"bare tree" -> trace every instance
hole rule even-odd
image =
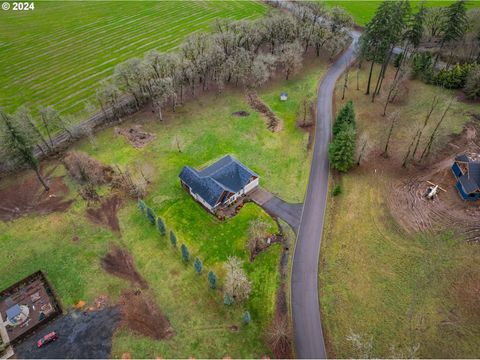
[[[224,288],[225,293],[227,294],[237,302],[241,302],[247,299],[251,291],[251,284],[242,268],[242,264],[240,260],[236,257],[229,257],[224,265],[226,273],[226,278]]]
[[[349,62],[350,64],[350,59],[346,59],[347,63],[346,69],[344,73],[344,83],[342,93],[342,100],[344,100],[345,96],[345,92],[348,87],[348,78],[350,69]]]
[[[358,157],[357,160],[357,166],[360,166],[361,164],[362,159],[366,157],[370,151],[371,150],[370,139],[367,132],[362,132],[359,138],[357,150]]]
[[[435,95],[432,100],[432,102],[429,111],[428,111],[422,126],[418,135],[412,155],[412,159],[415,159],[415,156],[422,136],[423,132],[427,126],[430,118],[433,112],[438,105],[439,103],[439,98]]]
[[[302,50],[300,45],[297,41],[292,43],[288,43],[280,46],[278,53],[278,61],[283,68],[286,80],[288,80],[290,76],[294,74],[301,68],[303,59],[302,56]]]
[[[430,153],[431,149],[432,146],[438,131],[446,116],[446,115],[451,108],[454,102],[454,98],[451,98],[451,99],[445,109],[439,121],[438,121],[431,134],[428,142],[423,151],[421,155],[420,160],[422,160],[427,157]]]
[[[32,133],[32,137],[35,143],[38,143],[39,141],[45,145],[45,151],[41,146],[37,144],[37,148],[42,152],[42,154],[46,155],[46,151],[51,151],[51,145],[47,142],[45,138],[36,125],[32,116],[28,108],[22,106],[17,109],[14,116],[17,120],[17,122],[22,123],[28,128],[29,128]]]
[[[400,112],[398,110],[393,112],[389,115],[390,125],[389,130],[387,134],[386,144],[385,145],[384,150],[382,154],[385,158],[388,158],[388,150],[391,138],[394,128],[394,127],[400,116]]]

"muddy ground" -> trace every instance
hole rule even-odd
[[[102,310],[90,312],[73,311],[68,314],[57,319],[50,323],[39,331],[15,347],[16,358],[28,358],[57,359],[61,358],[72,359],[78,358],[99,359],[105,359],[110,357],[112,342],[112,337],[115,330],[120,322],[120,312],[118,307],[109,307]],[[51,331],[58,332],[59,339],[38,349],[36,345],[37,340]]]
[[[128,128],[114,128],[114,132],[116,135],[120,135],[125,137],[133,147],[138,148],[143,148],[156,138],[155,134],[145,132],[142,125],[133,125]]]
[[[107,199],[103,200],[99,207],[96,208],[90,207],[86,209],[86,215],[89,220],[98,225],[106,227],[113,231],[113,232],[120,233],[120,227],[118,218],[117,213],[121,205],[121,199],[118,195],[114,195]]]
[[[410,233],[419,232],[434,233],[440,231],[450,230],[463,237],[470,242],[480,242],[480,203],[463,201],[454,186],[456,182],[451,170],[451,166],[456,155],[467,151],[480,153],[480,146],[475,142],[477,138],[477,128],[470,123],[465,128],[461,135],[453,137],[445,149],[439,152],[435,158],[430,161],[430,165],[415,166],[409,170],[408,175],[402,177],[393,186],[393,190],[389,194],[387,202],[391,213],[404,230]],[[424,196],[429,185],[428,181],[437,184],[447,192],[439,191],[437,196],[431,201]]]
[[[162,312],[152,297],[144,291],[138,290],[125,290],[122,295],[119,303],[122,317],[122,325],[140,334],[157,340],[168,339],[176,334],[175,332],[166,316]]]
[[[106,254],[101,260],[101,264],[104,270],[111,274],[127,280],[131,282],[133,286],[142,288],[143,289],[148,289],[148,284],[144,278],[140,275],[136,269],[132,255],[128,251],[117,246],[114,246],[109,253]]]
[[[50,188],[50,192],[46,192],[32,171],[22,182],[0,189],[0,220],[7,221],[13,220],[27,214],[31,214],[42,215],[54,212],[62,212],[69,208],[73,200],[67,198],[69,191],[63,180],[63,177],[51,177],[50,174],[44,174],[45,178]]]
[[[272,132],[276,132],[280,131],[283,127],[283,123],[281,119],[277,117],[275,113],[271,110],[269,106],[263,102],[259,96],[255,93],[251,92],[247,94],[247,100],[249,104],[254,110],[259,112],[265,117],[267,125],[268,130]]]

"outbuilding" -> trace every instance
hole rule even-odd
[[[454,175],[457,181],[455,186],[463,200],[470,201],[474,201],[480,199],[480,156],[473,154],[462,154],[455,157],[454,162],[451,168]]]

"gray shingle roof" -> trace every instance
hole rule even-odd
[[[210,206],[214,207],[218,201],[223,192],[226,191],[235,193],[242,189],[249,181],[252,176],[259,176],[249,169],[232,156],[226,155],[215,163],[200,171],[198,171],[188,166],[185,166],[179,176],[181,180],[191,188],[193,192],[202,197]]]
[[[21,314],[21,309],[19,305],[17,304],[7,309],[6,313],[7,317],[8,320],[12,320],[17,316]]]

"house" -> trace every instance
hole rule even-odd
[[[184,166],[179,176],[183,188],[190,193],[192,197],[202,204],[206,208],[214,214],[218,208],[228,206],[240,197],[248,193],[257,187],[259,183],[259,176],[236,159],[230,155],[226,155],[215,163],[199,171],[188,166]]]
[[[480,199],[480,157],[472,154],[469,155],[463,154],[455,157],[454,162],[451,168],[454,175],[457,180],[455,187],[456,187],[460,195],[463,200],[472,201]]]
[[[280,100],[282,101],[286,101],[288,98],[288,94],[286,92],[282,92],[280,95]]]

